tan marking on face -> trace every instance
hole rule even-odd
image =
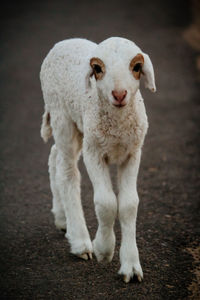
[[[102,60],[98,58],[95,58],[95,57],[90,60],[90,64],[93,70],[92,77],[93,73],[96,79],[97,80],[101,80],[103,77],[105,73],[105,66]]]
[[[138,54],[131,60],[130,65],[130,71],[131,71],[133,75],[136,80],[139,80],[140,78],[141,73],[143,73],[142,71],[142,67],[144,63],[144,58],[142,54]],[[134,69],[135,67],[135,71]]]

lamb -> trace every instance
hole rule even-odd
[[[140,282],[143,277],[136,240],[136,225],[137,209],[139,201],[137,190],[137,178],[141,154],[141,150],[148,127],[148,122],[142,96],[139,89],[140,78],[143,74],[146,87],[152,91],[156,91],[153,67],[149,56],[131,41],[123,38],[111,37],[98,44],[85,39],[74,38],[59,42],[52,48],[42,64],[40,75],[45,107],[41,129],[41,135],[45,142],[53,135],[55,142],[51,149],[49,160],[50,185],[53,197],[52,211],[54,215],[56,227],[66,231],[66,236],[71,247],[71,252],[83,259],[92,259],[92,253],[94,253],[98,261],[111,262],[114,253],[115,243],[115,236],[113,228],[115,220],[118,214],[121,227],[122,237],[120,252],[120,266],[119,274],[123,275],[124,282],[128,283],[135,274]],[[86,224],[80,198],[80,173],[76,164],[82,151],[86,168],[93,186],[95,210],[98,221],[98,227],[95,238],[92,243]],[[117,197],[113,191],[109,170],[109,164],[116,164],[118,169],[118,180],[119,192]]]

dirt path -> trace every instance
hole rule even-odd
[[[182,38],[183,30],[190,24],[190,15],[187,1],[140,1],[136,3],[128,0],[94,1],[87,0],[79,4],[75,1],[59,1],[21,2],[9,1],[1,11],[0,84],[1,95],[0,110],[0,171],[0,220],[1,299],[165,299],[186,299],[191,298],[198,299],[199,260],[199,250],[198,246],[199,234],[198,214],[200,193],[199,188],[199,116],[200,112],[197,75],[195,64],[196,53]],[[44,145],[39,135],[43,103],[38,75],[43,58],[56,41],[71,37],[84,37],[98,42],[110,36],[123,36],[133,40],[151,56],[155,69],[158,93],[152,94],[145,90],[143,92],[150,124],[150,128],[145,142],[138,184],[140,203],[137,225],[137,237],[144,274],[144,281],[140,284],[136,282],[126,285],[117,274],[119,259],[120,231],[116,223],[117,245],[113,262],[109,265],[97,264],[96,260],[86,262],[79,260],[70,254],[68,244],[62,233],[56,231],[51,213],[51,196],[47,168],[47,161],[51,143]],[[92,200],[92,188],[81,160],[80,165],[82,173],[82,198],[88,227],[93,238],[96,230],[96,221]]]

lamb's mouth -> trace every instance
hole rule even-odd
[[[118,104],[114,103],[113,102],[113,106],[117,107],[115,108],[120,108],[125,107],[127,103],[116,103]]]

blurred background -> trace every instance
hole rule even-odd
[[[53,1],[11,1],[1,3],[0,20],[0,215],[0,289],[1,299],[163,299],[200,299],[198,286],[200,273],[199,264],[199,201],[200,197],[199,182],[199,122],[200,106],[199,102],[200,40],[200,6],[199,1],[120,0],[82,1],[61,0]],[[140,284],[134,281],[126,286],[117,274],[119,265],[120,227],[116,221],[117,244],[113,262],[109,265],[98,264],[94,258],[91,262],[80,261],[69,253],[69,246],[63,234],[55,229],[51,212],[51,195],[47,167],[48,156],[53,140],[45,146],[40,137],[41,117],[43,113],[43,101],[39,79],[40,66],[44,58],[56,42],[73,37],[81,37],[99,42],[111,36],[121,36],[132,40],[150,56],[155,70],[157,93],[153,94],[146,90],[142,89],[150,125],[149,131],[145,141],[138,183],[140,202],[137,224],[137,238],[144,275],[144,281]],[[82,177],[82,200],[89,231],[93,239],[97,227],[92,198],[93,194],[92,187],[81,159],[80,166]]]

